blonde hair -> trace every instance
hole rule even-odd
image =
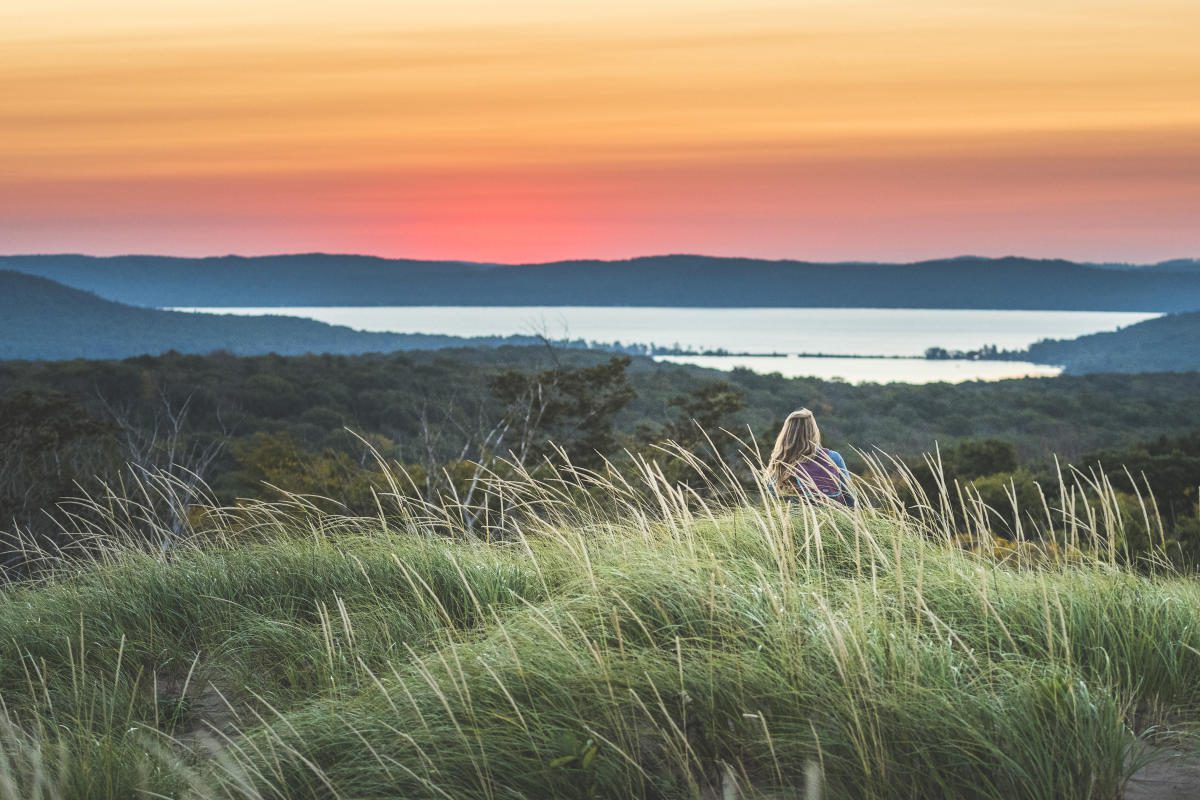
[[[777,491],[797,491],[791,478],[797,465],[816,456],[821,449],[821,435],[813,414],[808,408],[801,408],[788,415],[775,441],[766,470],[766,476],[774,485]]]

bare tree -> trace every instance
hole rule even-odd
[[[232,436],[218,410],[219,435],[202,439],[188,435],[187,420],[194,396],[190,395],[180,404],[173,401],[164,387],[158,386],[158,402],[149,424],[140,424],[130,407],[116,407],[97,391],[99,401],[120,431],[131,468],[143,476],[156,475],[166,477],[175,488],[170,494],[165,492],[144,499],[161,509],[170,521],[170,527],[175,537],[182,536],[188,528],[188,500],[207,493],[206,479],[212,465],[228,447]]]

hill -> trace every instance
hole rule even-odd
[[[125,305],[39,277],[11,271],[0,271],[0,359],[110,359],[167,352],[202,353],[225,351],[240,355],[268,354],[297,355],[312,353],[352,354],[452,347],[539,343],[535,336],[468,338],[426,334],[369,333],[310,320],[281,316],[248,316],[193,314]]]
[[[1034,344],[1026,351],[1014,355],[1018,358],[1039,363],[1062,365],[1068,373],[1125,372],[1179,372],[1200,370],[1200,312],[1172,314],[1138,323],[1115,331],[1092,334],[1068,340],[1045,340]]]
[[[245,258],[234,256],[194,259],[148,256],[91,257],[79,255],[0,256],[0,268],[35,274],[121,302],[152,307],[234,307],[362,305],[613,305],[694,307],[854,307],[1118,310],[1171,312],[1200,309],[1200,272],[1183,261],[1143,268],[1086,265],[1061,260],[957,258],[906,264],[848,263],[834,264],[678,255],[639,258],[626,261],[570,261],[545,264],[507,265],[412,261],[341,255],[308,254]]]
[[[934,798],[1115,798],[1149,761],[1177,770],[1200,704],[1200,583],[1183,576],[1140,574],[1109,556],[1137,511],[1106,505],[1081,485],[1070,512],[1045,511],[1078,539],[967,550],[944,538],[941,518],[900,516],[884,496],[871,508],[788,514],[772,500],[743,497],[724,507],[705,506],[647,470],[647,484],[599,484],[590,476],[491,488],[523,501],[487,524],[488,544],[466,523],[468,508],[384,507],[362,518],[322,515],[305,500],[191,513],[188,531],[155,526],[137,502],[116,499],[88,545],[106,555],[100,563],[78,564],[48,553],[42,581],[0,589],[0,721],[5,731],[0,772],[2,797],[354,798],[654,798],[737,797]],[[140,550],[129,543],[140,523],[169,545]]]
[[[1184,272],[1200,272],[1200,259],[1176,259],[1156,264],[1149,268],[1153,270]]]

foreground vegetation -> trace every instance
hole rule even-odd
[[[94,497],[87,525],[68,538],[88,552],[37,552],[40,576],[0,593],[1,798],[106,797],[351,798],[846,797],[885,798],[1117,798],[1125,780],[1148,759],[1195,746],[1189,734],[1200,713],[1200,584],[1148,556],[1134,570],[1121,565],[1127,527],[1152,509],[1123,507],[1105,485],[1067,479],[1058,494],[1068,501],[1036,510],[1049,521],[1045,539],[993,548],[986,509],[965,520],[945,511],[958,486],[927,497],[911,475],[916,504],[897,493],[888,465],[868,460],[857,510],[791,505],[745,487],[729,469],[683,453],[635,459],[637,479],[609,467],[545,470],[535,479],[515,466],[503,482],[488,477],[475,500],[429,503],[402,490],[404,471],[387,464],[374,515],[333,514],[312,498],[293,496],[231,508],[188,507],[184,529],[133,498],[172,495],[174,478],[146,473],[138,491]]]

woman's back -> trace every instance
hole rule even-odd
[[[794,466],[795,477],[801,490],[809,492],[816,492],[826,496],[834,496],[841,493],[841,482],[837,463],[831,455],[832,451],[822,448],[810,458],[802,461]]]
[[[848,505],[853,504],[848,491],[848,471],[840,454],[826,448],[820,448],[812,457],[798,462],[794,468],[794,478],[801,494],[805,496],[822,496],[840,501]]]
[[[828,498],[849,506],[855,505],[850,491],[850,477],[844,461],[840,454],[821,445],[820,432],[812,412],[802,408],[788,415],[776,439],[766,471],[769,483],[778,495],[812,499]]]

